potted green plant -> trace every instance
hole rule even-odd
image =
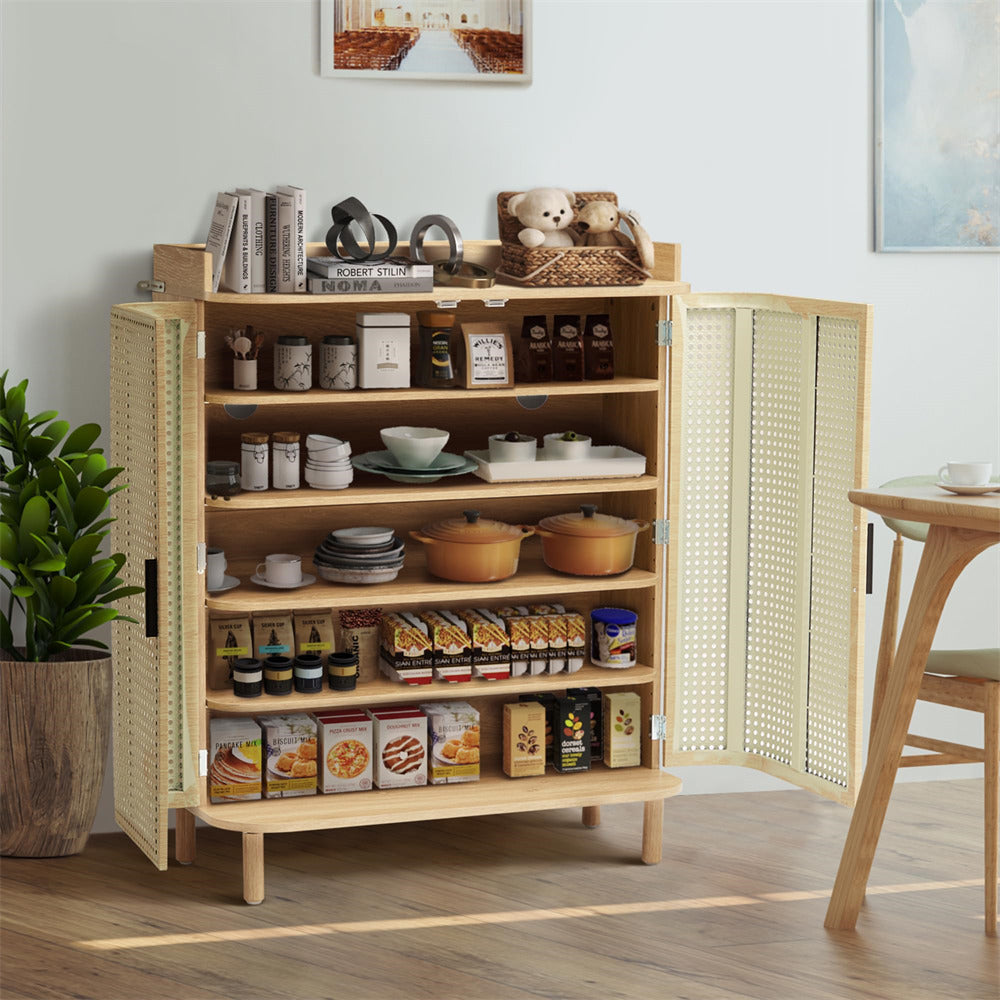
[[[2,674],[3,737],[0,741],[0,855],[41,857],[78,853],[84,847],[96,814],[106,762],[111,710],[111,659],[106,645],[91,633],[113,620],[136,621],[109,606],[115,601],[142,592],[143,587],[126,585],[120,575],[126,556],[100,553],[113,518],[106,516],[110,496],[126,486],[112,484],[124,469],[109,466],[100,449],[93,446],[102,428],[91,422],[72,429],[53,409],[30,416],[26,403],[27,380],[9,387],[7,371],[0,379],[0,576],[8,593],[0,613],[0,670]],[[15,642],[15,615],[23,618],[24,645]]]

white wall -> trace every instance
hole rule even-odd
[[[533,84],[526,86],[323,79],[318,74],[318,3],[312,2],[7,1],[3,6],[3,294],[0,365],[31,381],[30,400],[36,409],[55,407],[73,422],[97,419],[107,427],[108,309],[113,303],[141,298],[134,283],[150,275],[152,243],[203,241],[217,190],[295,182],[310,192],[309,239],[323,240],[331,204],[350,194],[395,221],[404,236],[420,216],[436,211],[452,217],[468,239],[495,237],[495,192],[544,185],[616,190],[657,239],[683,244],[683,274],[696,290],[759,291],[875,303],[870,482],[936,469],[948,457],[1000,457],[998,422],[1000,256],[983,254],[878,255],[872,252],[872,9],[868,0],[778,2],[535,0]],[[997,644],[998,552],[980,556],[959,581],[939,633],[939,644]],[[688,792],[775,787],[771,780],[739,769],[682,769]],[[869,601],[868,665],[874,662],[890,535],[879,523],[876,536],[876,593]],[[961,735],[960,724],[941,709],[932,712],[945,738]],[[108,781],[97,829],[113,829]],[[940,776],[923,768],[914,777]]]

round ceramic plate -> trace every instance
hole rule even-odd
[[[478,463],[471,459],[463,459],[463,464],[453,469],[445,471],[433,469],[422,471],[394,472],[369,463],[366,455],[358,456],[352,460],[355,467],[361,471],[383,476],[395,482],[418,484],[422,483],[427,484],[435,482],[441,478],[466,474],[478,468]]]
[[[959,495],[982,495],[994,492],[1000,491],[1000,484],[994,483],[976,486],[966,486],[941,482],[937,482],[937,486],[949,492]]]
[[[356,584],[376,584],[394,580],[400,571],[400,567],[376,570],[366,569],[338,569],[321,565],[317,567],[317,571],[323,579],[333,582]]]
[[[441,452],[428,466],[417,468],[411,468],[400,465],[397,459],[388,451],[367,452],[362,456],[369,465],[395,473],[406,473],[411,474],[443,472],[455,469],[463,465],[466,460],[463,456]]]
[[[303,572],[301,581],[293,584],[280,584],[270,582],[256,574],[253,575],[251,579],[253,583],[274,589],[296,589],[300,587],[307,586],[316,582],[316,577]]]
[[[361,526],[331,530],[329,537],[330,541],[346,546],[358,548],[391,544],[394,537],[394,529],[378,526]]]
[[[225,574],[222,586],[215,588],[207,588],[209,593],[221,593],[232,589],[236,587],[240,584],[240,579]]]

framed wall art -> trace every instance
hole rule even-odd
[[[1000,40],[1000,0],[875,0],[875,242],[877,251],[1000,251]]]
[[[517,83],[530,82],[531,50],[531,0],[393,0],[380,5],[378,0],[321,0],[320,63],[322,76],[343,77],[378,77],[394,79],[425,79]]]

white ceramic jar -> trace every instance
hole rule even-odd
[[[272,486],[276,489],[297,489],[300,485],[300,436],[298,432],[286,431],[277,431],[272,436]]]
[[[295,335],[278,336],[274,350],[274,385],[276,389],[287,391],[308,391],[312,386],[312,346],[307,337]]]
[[[268,489],[269,481],[269,457],[268,434],[259,432],[248,432],[241,435],[241,485],[244,490],[253,491],[262,491]]]
[[[329,335],[324,337],[320,349],[319,387],[328,390],[350,390],[357,387],[357,346],[353,338],[345,335]]]

